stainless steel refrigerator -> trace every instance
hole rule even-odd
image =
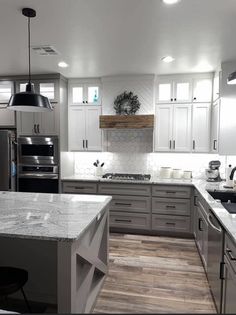
[[[15,191],[16,189],[16,135],[14,130],[0,130],[0,191]]]

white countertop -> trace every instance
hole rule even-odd
[[[18,238],[24,238],[60,241],[72,241],[78,239],[88,226],[96,219],[109,203],[112,198],[110,196],[94,195],[51,194],[39,193],[4,192],[0,192],[0,236]]]
[[[151,177],[150,181],[143,181],[121,180],[116,180],[104,179],[100,177],[92,176],[85,176],[73,175],[75,176],[65,177],[61,179],[64,181],[88,181],[101,182],[124,183],[129,184],[133,183],[140,184],[154,184],[173,185],[190,186],[195,187],[208,204],[222,225],[236,243],[236,214],[231,214],[218,202],[206,191],[234,191],[236,194],[236,190],[224,188],[225,181],[219,182],[208,182],[202,179],[193,179],[189,180],[179,179],[163,179],[156,177]]]

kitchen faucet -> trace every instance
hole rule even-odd
[[[236,167],[234,167],[231,172],[230,176],[230,180],[233,180],[234,174],[236,170]]]

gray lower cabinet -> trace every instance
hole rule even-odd
[[[199,196],[197,199],[197,206],[195,216],[195,232],[196,236],[195,239],[198,250],[205,270],[207,270],[207,263],[208,243],[208,227],[207,216],[209,211],[204,204],[204,203]]]
[[[96,194],[97,192],[97,183],[84,181],[78,182],[80,181],[63,181],[62,184],[62,193],[81,194]]]
[[[98,189],[99,194],[110,195],[122,195],[141,196],[150,196],[151,194],[151,185],[147,184],[146,185],[138,184],[127,184],[105,183],[100,183]]]
[[[151,226],[150,221],[151,217],[150,214],[135,213],[110,211],[110,227],[117,228],[125,228],[139,230],[139,229],[144,230],[150,230]]]
[[[190,233],[191,229],[191,187],[182,186],[162,185],[152,185],[152,232],[159,232],[186,233]]]
[[[110,204],[110,211],[127,212],[147,213],[151,214],[150,213],[151,209],[151,198],[149,197],[128,196],[126,196],[114,195]]]
[[[222,307],[222,313],[235,314],[236,312],[236,300],[235,296],[236,288],[236,246],[226,234],[225,238],[224,257],[224,275],[223,286]]]
[[[191,196],[191,187],[181,186],[163,185],[153,185],[152,188],[152,196],[154,197],[173,198],[185,198],[189,199]]]
[[[181,232],[188,233],[190,230],[190,217],[184,216],[164,215],[160,215],[152,214],[152,229],[154,230],[170,232]]]

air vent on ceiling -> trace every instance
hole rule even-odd
[[[49,45],[45,45],[41,46],[32,46],[32,50],[36,53],[41,56],[52,56],[60,54],[58,53],[60,52],[56,51],[54,47]]]

